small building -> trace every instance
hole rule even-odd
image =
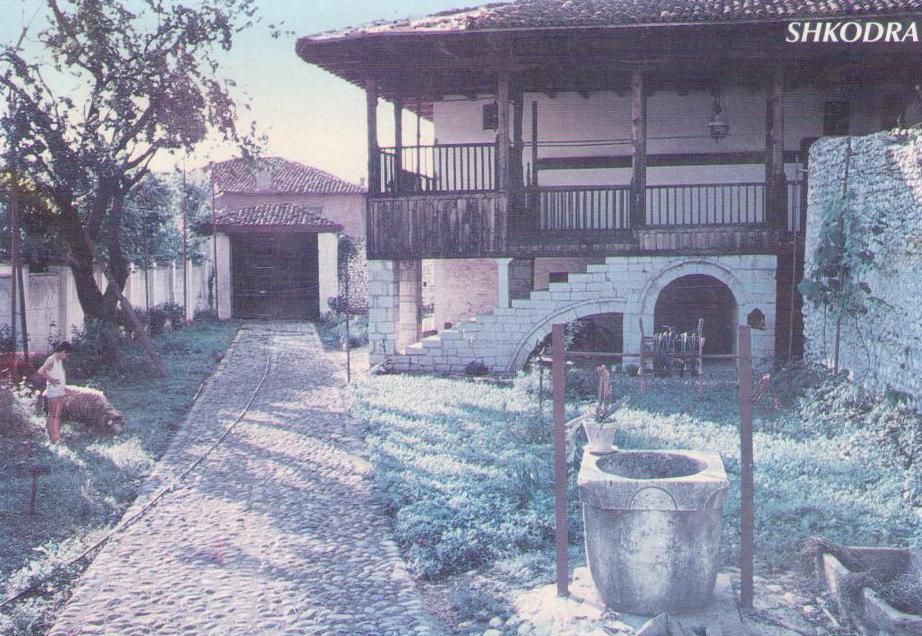
[[[671,3],[580,0],[511,0],[414,19],[387,21],[301,38],[296,48],[300,57],[366,90],[369,183],[367,230],[370,356],[373,363],[387,360],[397,369],[457,371],[476,360],[497,371],[516,370],[556,323],[596,318],[619,352],[638,351],[641,334],[671,326],[686,331],[703,318],[707,352],[735,352],[737,324],[753,325],[753,354],[767,365],[777,355],[796,355],[802,343],[801,302],[796,286],[802,275],[810,148],[819,137],[862,134],[918,122],[920,0],[825,3],[808,0],[677,0]],[[422,338],[423,261],[433,261],[434,322],[440,333]],[[406,108],[433,123],[434,143],[407,143],[401,124]],[[382,98],[394,104],[396,137],[379,139],[376,107]],[[863,37],[865,23],[879,23],[881,38]]]
[[[220,318],[314,319],[329,309],[329,299],[339,294],[339,237],[342,232],[361,242],[365,234],[365,196],[362,188],[323,171],[278,157],[267,157],[254,160],[236,159],[216,164],[211,168],[216,194],[214,229],[216,233],[217,261],[218,313]]]

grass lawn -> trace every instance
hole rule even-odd
[[[550,568],[553,531],[550,402],[545,399],[543,419],[538,417],[534,377],[503,384],[457,378],[384,375],[370,377],[356,390],[355,412],[366,423],[376,480],[395,520],[396,536],[417,573],[432,580],[504,563],[508,571],[528,569],[546,575]],[[778,412],[760,408],[755,425],[756,538],[759,567],[796,568],[804,539],[821,534],[843,543],[895,545],[922,545],[922,508],[906,499],[907,471],[890,459],[885,440],[876,438],[870,415],[851,412],[838,384],[839,393],[817,390],[803,395]],[[618,424],[615,443],[622,448],[682,448],[719,451],[732,481],[726,506],[722,559],[728,566],[736,563],[739,547],[739,474],[738,399],[732,372],[723,382],[710,375],[702,396],[697,395],[693,381],[676,379],[654,380],[641,395],[637,379],[618,374],[613,376],[615,400],[626,395],[628,401],[614,416]],[[582,542],[582,526],[575,484],[575,462],[571,466],[571,541],[578,556]],[[593,385],[585,372],[573,371],[570,384]],[[568,404],[572,416],[587,406],[574,399]]]
[[[115,524],[134,499],[140,485],[164,451],[183,420],[201,383],[213,370],[237,331],[238,324],[201,321],[153,339],[169,373],[165,378],[140,378],[124,372],[102,374],[77,382],[103,390],[125,417],[125,430],[119,435],[88,429],[78,424],[63,424],[64,443],[56,447],[48,443],[41,417],[34,417],[25,429],[0,436],[0,580],[7,581],[0,589],[4,597],[57,568],[59,563],[78,553]],[[48,586],[44,594],[26,599],[0,615],[0,634],[39,634],[48,629],[55,607],[67,597],[67,576]],[[34,514],[29,515],[33,464],[48,472],[39,477]]]

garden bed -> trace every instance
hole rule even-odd
[[[356,413],[368,426],[368,441],[380,493],[393,517],[396,537],[413,569],[446,599],[448,619],[469,628],[484,630],[483,615],[501,612],[503,592],[549,581],[553,565],[552,465],[549,400],[545,399],[541,418],[533,378],[522,378],[510,383],[428,377],[383,375],[370,377],[356,392]],[[799,568],[799,552],[807,536],[823,535],[846,544],[905,545],[922,543],[922,510],[913,499],[907,471],[896,453],[888,450],[887,429],[878,425],[904,406],[884,400],[857,408],[857,393],[840,378],[820,379],[813,384],[793,377],[798,395],[785,394],[783,382],[773,383],[774,396],[755,421],[756,547],[760,573]],[[737,564],[739,549],[739,452],[737,391],[733,382],[709,381],[699,396],[694,378],[652,380],[642,395],[636,378],[614,375],[614,400],[627,396],[628,402],[616,414],[615,444],[623,448],[699,448],[720,452],[731,481],[725,514],[722,561],[725,567]],[[582,521],[575,489],[575,461],[571,465],[570,522],[573,562],[582,560]],[[575,370],[570,386],[593,386]],[[478,597],[469,581],[479,578],[486,597]],[[583,408],[571,394],[570,417]]]
[[[239,324],[232,322],[197,321],[178,331],[169,331],[153,339],[167,369],[167,377],[157,378],[145,371],[145,358],[133,342],[127,345],[120,365],[94,368],[89,357],[73,356],[74,370],[68,380],[103,390],[125,417],[125,431],[117,435],[66,422],[62,427],[64,443],[55,447],[48,443],[42,418],[32,411],[17,427],[0,430],[0,580],[6,581],[0,592],[5,597],[59,569],[61,563],[80,553],[116,524],[182,422],[202,381],[210,374],[235,335]],[[0,614],[0,633],[21,635],[45,633],[56,608],[67,597],[74,577],[87,565],[83,564]],[[40,469],[34,512],[29,515],[33,465]],[[79,378],[78,366],[93,374]]]

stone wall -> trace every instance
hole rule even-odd
[[[753,353],[756,365],[762,368],[770,365],[774,357],[776,299],[776,256],[748,255],[744,256],[686,257],[652,256],[608,257],[603,263],[588,264],[585,272],[570,274],[567,282],[551,283],[546,290],[533,291],[528,299],[513,299],[509,308],[499,308],[441,332],[407,348],[406,355],[387,356],[396,369],[461,373],[469,362],[480,361],[495,371],[513,371],[521,368],[534,346],[549,333],[553,324],[599,313],[619,313],[624,315],[624,348],[632,353],[639,349],[639,320],[643,320],[646,332],[652,332],[654,308],[659,292],[671,282],[685,275],[700,274],[712,276],[727,285],[733,293],[738,307],[738,323],[756,308],[766,315],[766,329],[753,332]],[[369,329],[373,347],[375,337],[382,341],[393,337],[396,284],[393,261],[369,261]],[[385,360],[379,347],[372,357],[372,364]]]
[[[867,234],[874,260],[864,279],[874,296],[883,300],[885,304],[872,304],[868,315],[843,320],[840,349],[840,368],[849,370],[855,378],[873,390],[882,390],[889,386],[922,399],[922,275],[922,136],[918,133],[900,135],[880,134],[852,138],[848,187],[855,197],[860,229]],[[806,241],[806,271],[809,275],[820,234],[820,223],[816,222],[830,201],[842,192],[847,139],[824,139],[813,146],[810,159],[809,222]],[[834,353],[835,319],[821,308],[806,303],[804,310],[807,357],[832,366]],[[873,232],[872,225],[878,225],[883,231]]]

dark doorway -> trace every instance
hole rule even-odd
[[[232,313],[235,318],[284,319],[313,319],[319,316],[318,258],[317,234],[277,234],[236,235],[231,237],[231,253],[233,298]]]
[[[737,306],[732,291],[724,284],[715,278],[705,275],[688,275],[671,282],[659,293],[654,310],[654,319],[656,332],[662,331],[668,326],[680,332],[696,331],[699,319],[704,319],[705,353],[733,353],[735,346],[734,332],[737,321]]]

